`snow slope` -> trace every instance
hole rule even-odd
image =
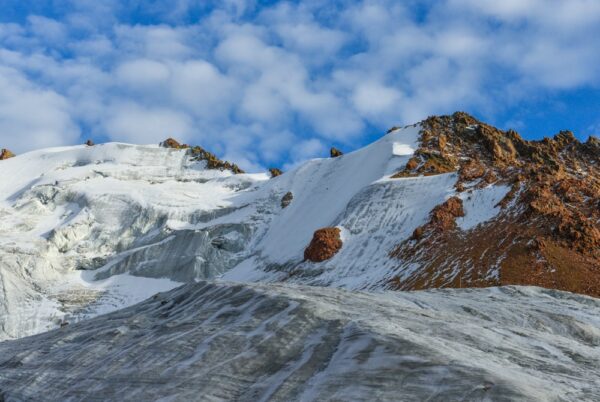
[[[233,174],[205,168],[204,162],[195,162],[182,150],[112,143],[89,147],[81,146],[40,150],[0,162],[0,339],[21,337],[107,311],[107,306],[123,307],[180,283],[220,277],[233,281],[283,281],[357,289],[379,289],[389,280],[394,263],[388,253],[427,220],[432,208],[454,194],[455,173],[390,180],[390,175],[405,165],[418,146],[420,126],[416,125],[393,131],[366,147],[340,157],[312,160],[270,181],[266,174]],[[337,225],[342,231],[344,246],[334,258],[319,264],[303,261],[303,252],[316,229]],[[468,204],[464,224],[465,230],[494,216]],[[125,298],[120,283],[133,283],[131,277],[143,277],[146,284]],[[494,202],[504,190],[493,186],[476,196],[487,203]],[[293,194],[292,203],[284,210],[279,203],[287,191]],[[104,286],[110,278],[116,286]],[[410,267],[401,275],[410,275]]]
[[[600,400],[600,300],[588,297],[530,287],[516,287],[372,293],[352,292],[328,288],[274,284],[248,285],[198,283],[186,285],[126,309],[25,339],[0,343],[0,389],[4,400],[162,400],[315,401],[319,400],[484,401],[593,401]]]

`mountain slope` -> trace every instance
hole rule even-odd
[[[416,125],[392,130],[365,148],[333,158],[315,159],[270,180],[266,174],[243,174],[200,148],[165,147],[109,144],[42,150],[0,161],[0,339],[21,337],[120,308],[182,283],[215,278],[243,282],[284,282],[355,289],[419,289],[435,287],[475,287],[514,284],[538,285],[598,296],[600,273],[598,250],[600,213],[598,142],[592,137],[584,145],[566,133],[540,142],[524,141],[515,133],[497,130],[461,112],[451,116],[434,117]],[[325,239],[335,246],[318,263],[304,257],[315,231],[326,228],[329,235],[339,233],[339,239]]]
[[[123,310],[21,340],[0,342],[0,395],[6,400],[193,400],[288,401],[292,400],[515,401],[599,400],[600,396],[599,364],[600,360],[600,302],[593,298],[537,288],[506,287],[502,288],[373,293],[350,292],[328,288],[281,285],[244,285],[199,283],[189,284]]]
[[[419,229],[418,236],[400,243],[392,254],[399,262],[398,276],[391,283],[398,289],[415,289],[444,286],[457,287],[489,286],[513,284],[535,285],[600,296],[600,143],[594,136],[582,144],[568,131],[540,141],[525,141],[514,131],[502,132],[461,112],[451,116],[433,117],[423,122],[419,148],[413,160],[397,176],[404,177],[420,174],[436,174],[458,170],[459,177],[455,185],[457,209],[464,209],[453,216],[450,209],[439,209],[430,222]],[[496,215],[479,226],[473,224],[472,217]],[[416,264],[419,268],[408,277],[402,273]]]

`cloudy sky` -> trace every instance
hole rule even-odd
[[[378,138],[390,126],[413,123],[431,115],[463,110],[502,128],[514,128],[528,138],[541,138],[569,128],[582,140],[600,131],[600,0],[517,0],[345,1],[323,0],[292,1],[110,0],[0,0],[0,146],[20,152],[43,147],[81,143],[86,139],[154,144],[170,136],[191,144],[199,144],[253,171],[270,166],[289,167],[304,159],[326,155],[331,144],[350,151]]]

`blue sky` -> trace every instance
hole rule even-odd
[[[0,146],[20,152],[43,147],[81,143],[86,139],[155,144],[169,135],[191,144],[199,144],[253,171],[270,166],[290,167],[308,158],[326,155],[331,145],[350,151],[372,141],[392,126],[413,123],[433,114],[447,114],[461,109],[502,128],[514,128],[530,140],[552,135],[563,129],[571,129],[582,140],[600,131],[600,2],[593,0],[539,0],[335,1],[329,0],[285,1],[113,0],[0,0]]]

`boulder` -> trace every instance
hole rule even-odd
[[[9,150],[7,149],[2,149],[0,153],[0,160],[5,160],[11,158],[15,156],[16,155]]]
[[[304,252],[304,259],[314,262],[321,262],[332,258],[341,248],[343,244],[340,235],[340,229],[336,227],[329,227],[316,230],[309,245]]]
[[[269,171],[272,179],[273,178],[279,176],[283,174],[283,171],[277,168],[270,168]]]
[[[159,144],[160,146],[165,148],[182,149],[183,147],[179,142],[172,138],[167,138],[167,139]]]
[[[343,152],[338,149],[334,147],[333,146],[330,150],[330,156],[333,158],[338,157],[343,155]]]
[[[281,207],[284,208],[285,208],[290,205],[293,199],[293,194],[290,192],[288,192],[282,197],[281,202]]]

